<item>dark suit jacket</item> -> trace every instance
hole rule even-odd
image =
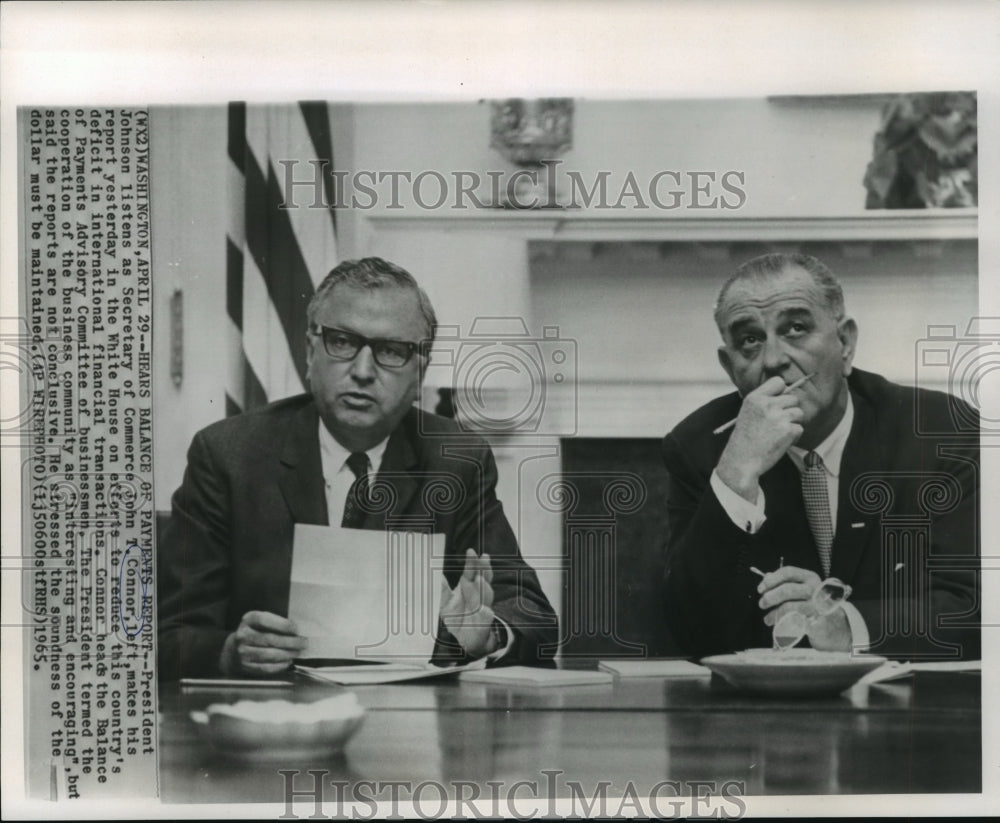
[[[979,420],[974,411],[951,395],[895,385],[878,376],[855,369],[848,381],[856,415],[843,453],[831,574],[854,587],[850,600],[858,607],[871,633],[872,652],[900,657],[945,656],[979,657],[978,610],[979,496],[978,433],[962,436],[953,419],[957,411],[964,420]],[[818,553],[804,512],[799,471],[787,455],[760,479],[768,518],[758,534],[750,535],[732,523],[708,483],[730,434],[713,435],[713,429],[737,415],[742,399],[734,393],[708,403],[684,420],[664,440],[663,451],[669,478],[667,558],[665,600],[668,626],[679,642],[694,656],[771,645],[770,629],[764,625],[756,591],[759,579],[748,567],[773,570],[781,562],[822,573]],[[926,437],[916,431],[943,433]]]
[[[171,519],[158,545],[158,662],[160,679],[217,674],[219,657],[227,635],[237,628],[244,613],[259,609],[287,616],[294,523],[328,525],[318,437],[318,412],[310,396],[302,395],[211,425],[194,436],[183,481],[173,498]],[[513,532],[495,495],[496,464],[486,443],[463,432],[451,421],[412,408],[389,440],[376,481],[390,483],[396,496],[390,511],[366,516],[365,529],[406,528],[406,517],[433,521],[433,532],[446,534],[446,579],[455,587],[467,547],[490,554],[493,569],[494,611],[514,630],[514,644],[503,663],[540,664],[539,645],[556,643],[557,620],[534,574],[521,557]],[[454,659],[455,639],[441,628],[434,660]],[[456,499],[433,481],[443,478]]]

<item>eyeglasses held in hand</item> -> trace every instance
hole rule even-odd
[[[809,616],[797,611],[790,611],[779,619],[773,629],[773,645],[775,649],[785,650],[796,646],[807,634],[810,628],[817,619],[828,615],[840,608],[850,595],[852,588],[836,578],[828,578],[820,583],[811,597],[810,604],[815,611],[815,615]]]
[[[370,347],[375,362],[382,367],[397,368],[404,366],[421,347],[419,343],[381,338],[369,338],[337,328],[322,326],[313,326],[310,333],[322,337],[325,351],[330,358],[340,361],[352,361],[365,346]]]

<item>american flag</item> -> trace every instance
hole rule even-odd
[[[295,180],[311,179],[318,162],[324,172],[325,204],[333,204],[333,154],[329,106],[322,102],[303,102],[296,105],[257,105],[235,102],[229,104],[228,151],[230,162],[230,223],[227,236],[227,312],[230,329],[229,362],[226,390],[226,412],[228,416],[304,391],[306,368],[305,345],[306,307],[318,284],[337,262],[336,213],[332,207],[312,208],[315,198],[299,189],[286,206],[294,203],[298,208],[283,208],[286,167],[291,169]]]

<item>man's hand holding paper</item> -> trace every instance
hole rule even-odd
[[[426,663],[433,654],[439,620],[441,567],[444,551],[444,536],[400,532],[359,530],[296,524],[288,614],[308,642],[309,656],[315,658]]]
[[[220,660],[220,670],[227,675],[269,675],[286,670],[308,645],[306,639],[298,635],[294,621],[266,611],[251,611],[244,615],[237,630],[227,637]]]

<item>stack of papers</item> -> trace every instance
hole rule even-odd
[[[648,677],[711,677],[711,670],[706,667],[684,660],[612,660],[600,661],[599,668],[622,678]]]
[[[613,682],[612,676],[606,672],[550,669],[521,666],[512,666],[487,669],[480,671],[468,671],[460,675],[460,680],[466,682],[505,685],[518,685],[544,687],[588,685],[605,685]]]
[[[440,667],[429,664],[424,665],[392,663],[365,665],[331,666],[296,666],[296,671],[314,679],[334,684],[349,686],[374,685],[440,678],[484,668],[485,658],[460,666]]]

